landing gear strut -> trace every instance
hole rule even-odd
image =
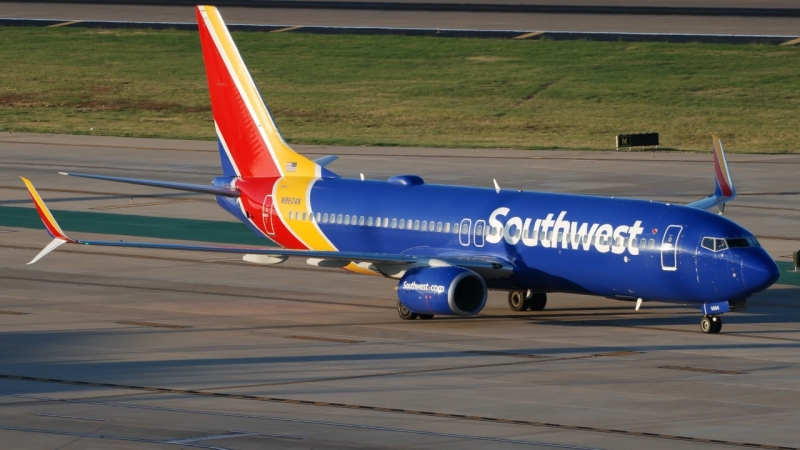
[[[547,297],[546,293],[531,293],[524,291],[511,291],[508,295],[508,303],[510,308],[514,311],[524,311],[529,309],[535,311],[539,311],[544,310],[547,302]]]
[[[722,322],[720,317],[715,315],[707,315],[702,318],[700,324],[702,333],[715,334],[720,332],[722,327]]]

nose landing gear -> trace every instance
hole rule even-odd
[[[702,333],[715,334],[720,332],[722,327],[722,322],[720,317],[716,315],[705,315],[701,320],[700,324]]]

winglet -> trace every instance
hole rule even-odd
[[[68,237],[62,230],[30,181],[24,177],[20,177],[25,184],[33,201],[35,207],[49,234],[57,240],[60,240],[65,242],[76,243],[76,241]],[[55,247],[49,250],[52,251]],[[43,254],[39,258],[44,256]]]
[[[720,138],[716,134],[712,134],[712,141],[714,153],[715,191],[713,195],[698,201],[687,204],[686,206],[698,209],[708,210],[717,206],[721,215],[724,210],[724,204],[736,198],[736,192],[728,166],[723,147]]]
[[[714,158],[716,185],[715,196],[728,197],[732,200],[736,197],[736,191],[731,177],[726,158],[721,140],[716,134],[712,134],[712,138],[714,151]]]

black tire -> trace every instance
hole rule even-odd
[[[406,320],[413,320],[417,318],[418,314],[411,311],[402,304],[402,303],[398,301],[397,306],[398,313],[401,319]]]
[[[529,305],[528,300],[526,297],[526,291],[511,291],[508,295],[508,304],[511,310],[516,311],[526,311]]]
[[[720,333],[722,326],[722,322],[720,317],[718,316],[712,316],[711,318],[712,326],[711,333],[715,334]]]
[[[541,311],[545,309],[547,302],[547,293],[533,293],[528,300],[529,305],[529,309],[533,311]]]
[[[700,325],[701,331],[704,333],[709,334],[714,332],[712,331],[714,327],[710,316],[704,316],[701,320]]]
[[[433,318],[435,316],[432,314],[418,314],[418,318],[424,320],[428,320]]]

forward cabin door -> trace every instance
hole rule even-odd
[[[270,194],[265,197],[262,209],[262,216],[264,229],[267,235],[271,236],[275,235],[273,221],[274,213],[273,196]]]
[[[462,246],[470,246],[470,232],[472,223],[473,222],[469,219],[464,218],[461,222],[460,226],[459,241]]]
[[[677,271],[677,261],[678,243],[683,226],[671,225],[666,230],[662,241],[661,250],[661,257],[662,269],[666,271]]]

